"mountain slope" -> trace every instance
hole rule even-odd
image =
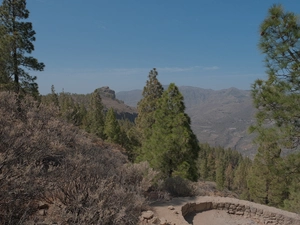
[[[186,111],[191,118],[192,122],[192,128],[201,143],[206,142],[213,146],[222,146],[228,148],[236,149],[243,154],[248,156],[253,157],[255,153],[255,147],[252,143],[253,135],[249,135],[247,131],[248,127],[254,122],[254,117],[255,109],[252,105],[252,100],[250,95],[250,91],[246,91],[232,88],[216,91],[209,89],[204,89],[195,87],[183,86],[179,88],[184,97],[186,107]],[[142,90],[133,90],[135,91],[119,92],[116,94],[116,98],[122,100],[126,104],[135,107],[142,96]]]

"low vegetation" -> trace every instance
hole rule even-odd
[[[47,211],[47,220],[64,224],[136,224],[141,211],[146,206],[143,192],[148,190],[150,184],[143,176],[152,170],[148,166],[129,165],[126,157],[117,149],[105,143],[99,138],[90,136],[73,125],[59,118],[57,107],[40,104],[29,97],[22,100],[21,105],[19,105],[14,95],[6,92],[0,92],[0,182],[0,224],[24,224],[42,219],[39,212]]]
[[[135,123],[125,120],[118,120],[113,109],[105,110],[99,91],[95,90],[89,97],[88,103],[82,103],[68,93],[57,94],[52,86],[52,93],[46,96],[39,95],[35,77],[30,76],[24,69],[43,70],[45,64],[39,63],[35,58],[24,56],[33,50],[34,32],[30,23],[23,23],[18,21],[29,18],[25,0],[11,1],[4,0],[0,10],[0,116],[0,224],[16,224],[50,223],[68,224],[137,224],[141,212],[147,208],[147,200],[179,196],[203,195],[209,192],[219,195],[230,195],[299,213],[300,164],[299,145],[300,129],[299,110],[300,26],[296,16],[292,13],[286,12],[278,5],[271,6],[267,19],[262,23],[260,46],[266,57],[268,80],[257,80],[252,87],[252,96],[257,109],[256,124],[250,128],[251,132],[256,132],[258,151],[253,161],[234,150],[215,147],[199,143],[191,128],[191,119],[185,112],[184,99],[177,86],[172,82],[166,91],[157,78],[158,72],[154,69],[150,71],[143,93],[143,97],[138,104],[138,116]],[[292,149],[297,153],[287,155],[282,153]],[[13,12],[18,11],[17,17]]]

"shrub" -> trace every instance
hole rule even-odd
[[[57,117],[58,113],[56,107],[43,105],[26,96],[19,104],[14,95],[1,91],[0,98],[0,224],[27,224],[40,223],[77,224],[136,224],[141,211],[146,207],[145,200],[141,193],[143,189],[147,187],[149,181],[143,177],[144,170],[136,165],[130,166],[126,157],[114,146],[104,143],[101,139],[95,138]],[[150,177],[152,172],[148,170]]]

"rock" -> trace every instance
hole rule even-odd
[[[162,217],[161,219],[160,217],[160,225],[168,225],[168,223],[166,219]]]
[[[174,210],[175,208],[172,206],[168,206],[169,211],[170,210]]]
[[[38,212],[41,216],[45,216],[46,215],[46,211],[43,209],[39,210]]]
[[[148,211],[142,212],[142,218],[145,219],[149,220],[149,219],[153,218],[154,214],[152,210],[151,212],[150,210]]]
[[[110,89],[108,86],[105,86],[97,89],[99,92],[101,97],[105,97],[104,96],[109,98],[114,99],[116,98],[115,93],[115,91]]]

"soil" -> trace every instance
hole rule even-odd
[[[296,214],[271,207],[237,199],[225,197],[201,196],[197,196],[199,197],[174,198],[169,201],[158,201],[151,204],[152,209],[156,217],[163,221],[167,221],[168,224],[185,225],[193,224],[194,225],[263,225],[263,223],[256,218],[252,218],[230,214],[228,214],[226,210],[211,210],[195,213],[190,213],[184,218],[182,215],[182,206],[188,203],[203,202],[227,202],[237,204],[241,204],[261,210],[265,211],[266,210],[275,214],[286,216],[289,218],[294,218],[300,221],[300,216]]]
[[[185,219],[189,224],[198,225],[261,225],[261,223],[259,223],[250,218],[246,218],[238,216],[228,214],[227,212],[219,210],[212,210],[208,211],[205,211],[205,212],[189,214]]]

